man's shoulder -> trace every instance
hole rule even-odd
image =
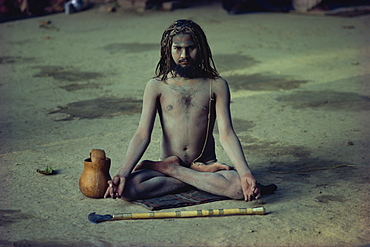
[[[160,78],[156,77],[152,78],[146,83],[149,84],[158,84],[162,83],[162,80]]]
[[[149,94],[160,94],[161,89],[161,85],[164,83],[162,81],[156,78],[151,78],[147,83],[145,88],[145,92]]]
[[[225,86],[228,87],[228,82],[222,77],[218,77],[214,79],[210,79],[213,86],[215,87],[219,87],[224,88]]]
[[[147,88],[157,88],[161,86],[163,82],[159,79],[157,78],[154,78],[150,79],[147,83]]]
[[[227,83],[227,82],[224,78],[219,76],[220,77],[218,77],[214,79],[211,80],[215,81],[215,83]]]

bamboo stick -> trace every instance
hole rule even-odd
[[[254,208],[250,208],[228,209],[205,210],[187,211],[161,212],[137,213],[126,213],[114,215],[112,216],[112,220],[124,220],[143,219],[147,219],[170,218],[178,218],[199,217],[212,216],[235,215],[264,215],[266,211],[264,207],[258,207]]]

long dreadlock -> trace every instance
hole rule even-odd
[[[156,77],[160,77],[162,81],[166,81],[169,73],[171,73],[174,77],[174,73],[172,67],[173,61],[171,53],[172,39],[175,35],[180,34],[190,34],[195,42],[197,49],[200,53],[199,59],[200,59],[199,67],[201,72],[199,76],[205,78],[209,78],[214,79],[220,76],[217,71],[213,60],[211,51],[205,34],[199,25],[190,20],[182,19],[176,21],[167,28],[164,32],[162,36],[161,43],[161,56],[156,68]]]

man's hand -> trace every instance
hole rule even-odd
[[[254,199],[258,199],[261,195],[260,189],[258,188],[257,183],[253,175],[251,174],[246,174],[241,177],[241,184],[244,195],[245,201],[250,201]]]
[[[125,186],[126,181],[126,177],[124,176],[117,175],[113,177],[113,179],[108,181],[108,183],[109,187],[107,189],[105,193],[104,198],[108,198],[109,196],[114,199],[119,198],[121,197]]]

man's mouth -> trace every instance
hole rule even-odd
[[[179,63],[181,65],[189,65],[190,63],[190,61],[188,60],[180,60]]]

